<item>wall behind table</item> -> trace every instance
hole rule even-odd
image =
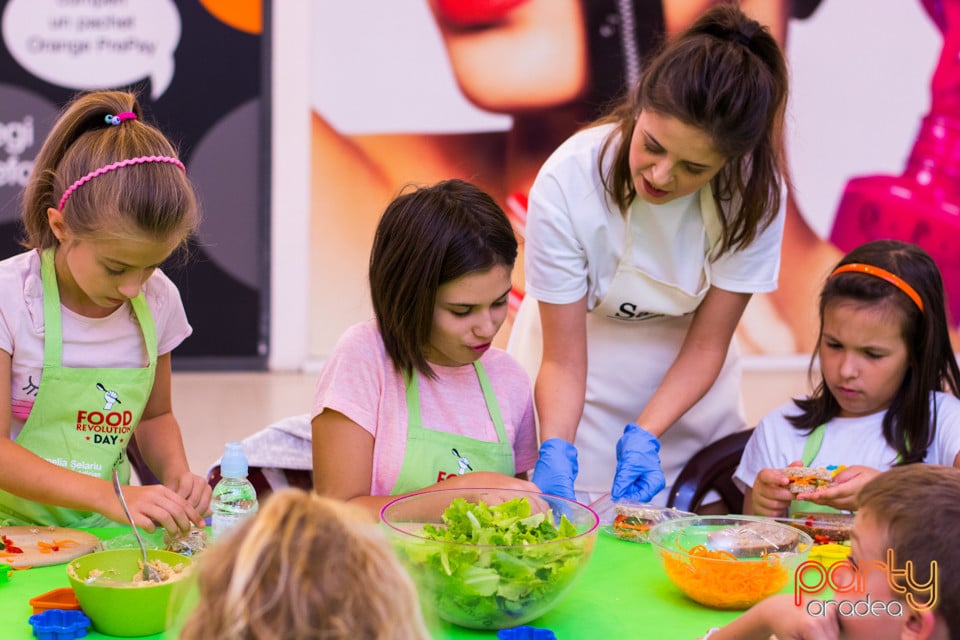
[[[512,159],[502,140],[517,121],[508,107],[472,102],[461,91],[437,23],[426,0],[356,0],[351,3],[316,3],[311,7],[309,53],[311,135],[313,144],[309,294],[308,362],[321,362],[345,328],[371,315],[365,280],[366,261],[377,216],[391,195],[407,181],[427,182],[441,175],[474,178],[501,198],[505,208],[512,190],[507,182]],[[788,147],[798,208],[792,211],[791,229],[801,229],[817,248],[811,251],[796,234],[785,237],[784,252],[787,275],[813,283],[809,289],[791,290],[785,278],[775,296],[755,296],[739,332],[745,350],[752,354],[747,367],[804,369],[815,334],[808,325],[801,335],[790,323],[797,314],[815,315],[815,290],[841,252],[828,240],[834,214],[847,179],[872,172],[900,174],[929,101],[929,82],[943,39],[918,0],[884,3],[867,0],[821,1],[811,14],[789,19],[786,42],[793,83],[788,115]],[[505,76],[526,62],[521,55],[500,68]],[[553,24],[560,24],[559,11],[570,2],[538,3],[557,13]],[[601,23],[599,33],[616,33],[616,21]],[[535,10],[533,1],[516,10]],[[663,0],[672,4],[685,4],[685,0]],[[579,6],[606,6],[601,1]]]
[[[61,106],[78,91],[99,88],[130,88],[138,91],[145,115],[178,144],[189,175],[200,193],[204,217],[191,262],[183,269],[170,264],[164,268],[180,289],[194,333],[174,353],[175,368],[264,368],[267,354],[269,241],[267,221],[269,186],[269,97],[264,64],[268,59],[267,40],[262,37],[261,1],[227,2],[220,0],[113,0],[109,2],[63,2],[56,0],[0,0],[3,36],[0,46],[0,227],[0,258],[19,252],[19,195],[35,156]]]

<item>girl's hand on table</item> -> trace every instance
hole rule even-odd
[[[761,470],[757,475],[752,488],[752,514],[757,515],[779,517],[785,516],[791,501],[796,498],[788,488],[789,480],[779,469],[766,468]]]
[[[477,471],[450,477],[433,486],[439,489],[488,489],[483,498],[485,503],[494,504],[517,497],[508,491],[523,491],[541,493],[540,489],[533,482],[494,472]],[[549,509],[548,504],[534,499],[531,503],[533,513]],[[497,499],[496,489],[501,489],[506,492]]]
[[[449,476],[435,486],[440,489],[457,489],[474,488],[497,489],[530,491],[539,493],[540,489],[533,482],[495,472],[477,471],[461,475]]]
[[[212,489],[205,479],[196,474],[186,472],[173,479],[170,488],[183,498],[198,512],[205,517],[211,514],[210,506],[212,495]]]
[[[797,499],[808,501],[838,509],[853,511],[857,509],[857,496],[861,488],[872,479],[881,473],[878,469],[860,465],[853,465],[840,470],[834,477],[830,486],[814,492],[798,494]]]
[[[171,532],[179,531],[188,532],[194,524],[199,527],[205,526],[204,519],[195,507],[179,494],[166,486],[158,485],[139,486],[135,485],[128,485],[123,488],[124,497],[136,526],[153,533],[158,525]],[[119,502],[115,497],[103,514],[118,523],[129,524]]]

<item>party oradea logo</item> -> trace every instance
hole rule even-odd
[[[810,616],[826,616],[831,607],[835,607],[841,616],[874,617],[886,616],[902,617],[904,609],[904,603],[915,611],[926,612],[934,609],[939,599],[937,561],[931,561],[927,581],[918,581],[913,561],[905,562],[903,568],[898,568],[893,549],[887,549],[886,561],[876,560],[857,563],[847,560],[827,564],[814,560],[807,560],[800,564],[795,571],[794,601],[797,607],[804,606]],[[882,574],[891,591],[901,597],[889,601],[873,600],[867,588],[867,581],[875,573]],[[834,600],[811,599],[804,605],[802,596],[819,594],[830,589],[834,595]]]

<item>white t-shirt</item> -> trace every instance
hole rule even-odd
[[[898,454],[883,438],[882,426],[885,410],[865,417],[832,419],[826,426],[821,448],[809,466],[816,467],[834,465],[861,465],[885,471],[894,465]],[[808,436],[787,421],[786,416],[800,415],[801,411],[791,400],[763,417],[749,440],[734,478],[735,483],[742,489],[752,486],[759,471],[765,468],[780,469],[801,458]],[[926,463],[952,466],[960,450],[960,398],[938,391],[932,396],[937,405],[937,420],[933,440],[924,459]]]
[[[388,357],[375,321],[371,320],[351,327],[341,337],[320,373],[311,419],[328,408],[340,412],[375,437],[370,495],[389,495],[399,476],[405,456],[408,420],[404,381]],[[473,366],[432,366],[438,377],[434,381],[422,375],[417,379],[424,428],[467,436],[481,441],[496,442],[498,438]],[[528,472],[535,465],[538,453],[531,386],[526,374],[516,361],[502,350],[491,347],[480,359],[493,388],[513,452],[516,473]]]
[[[604,125],[580,131],[562,144],[545,162],[530,192],[524,263],[527,294],[540,301],[556,304],[574,303],[586,294],[588,309],[593,309],[605,297],[623,253],[626,229],[625,218],[604,192],[597,164],[601,145],[614,126]],[[637,197],[632,205],[633,248],[632,263],[662,280],[675,283],[688,290],[694,290],[699,282],[705,253],[699,195],[695,193],[662,205],[650,205]],[[782,192],[781,208],[776,217],[747,248],[726,253],[710,264],[712,285],[731,292],[758,293],[771,291],[777,288],[786,198]]]
[[[40,254],[36,251],[28,251],[0,261],[0,349],[12,355],[11,390],[11,438],[17,437],[32,407],[41,380],[44,347],[43,292],[40,268]],[[61,305],[63,347],[62,364],[67,367],[106,368],[139,368],[147,365],[147,354],[142,332],[129,302],[125,303],[106,318],[91,318],[80,315]],[[178,289],[158,268],[142,286],[156,327],[158,355],[169,353],[192,333]]]

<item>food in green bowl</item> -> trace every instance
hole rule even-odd
[[[591,557],[600,519],[590,508],[573,501],[526,491],[485,489],[427,491],[398,499],[383,507],[381,517],[395,549],[416,583],[425,607],[449,622],[465,627],[488,630],[522,625],[542,615],[552,608],[575,582]]]
[[[163,582],[143,582],[141,572],[142,557],[139,549],[117,549],[86,554],[68,563],[67,574],[81,608],[91,620],[96,631],[103,634],[123,637],[153,635],[165,630],[177,607],[174,591],[179,580],[187,574],[192,563],[192,558],[172,552],[154,549],[147,549],[148,563],[159,571]]]

